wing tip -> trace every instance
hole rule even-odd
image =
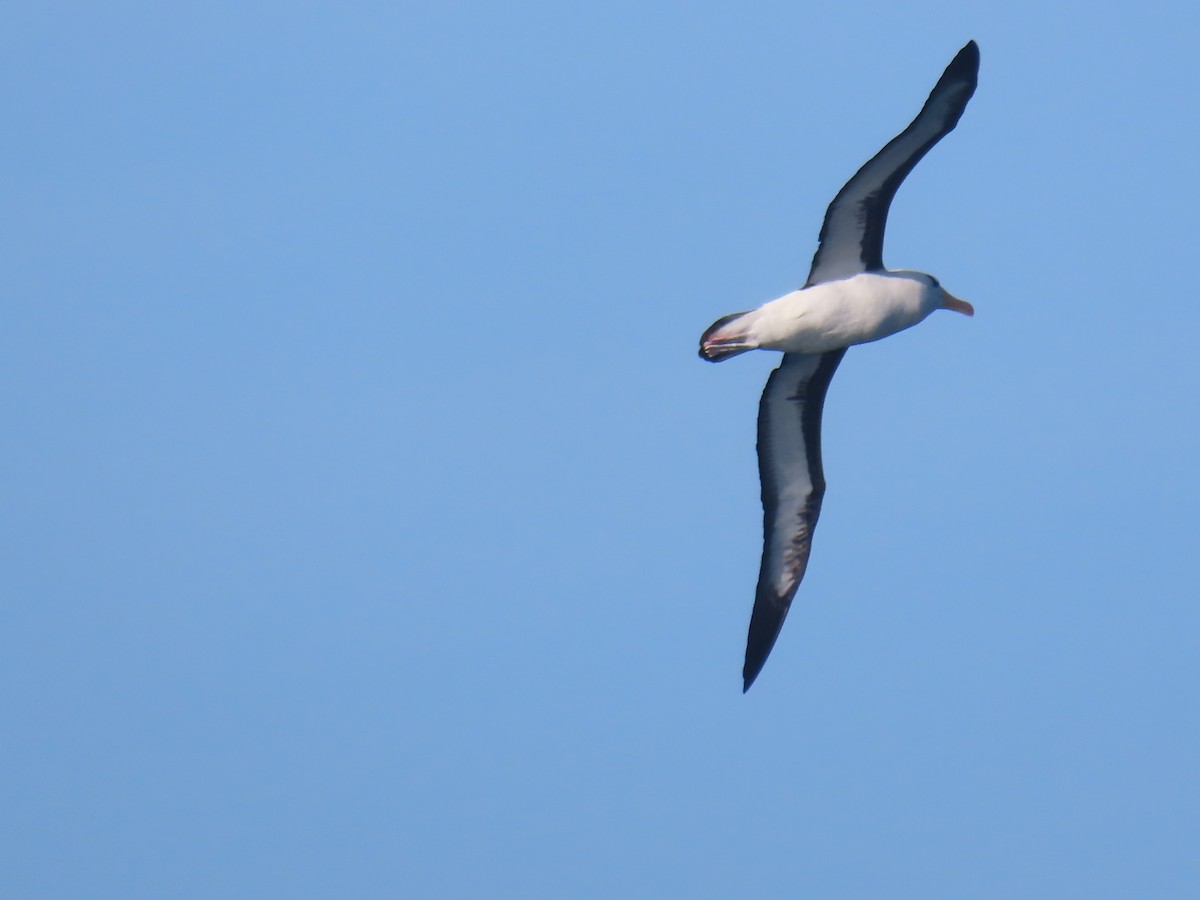
[[[751,635],[748,641],[745,660],[742,673],[743,677],[743,694],[749,691],[750,687],[754,684],[764,667],[778,636],[779,632],[776,628],[775,633],[766,639],[764,648],[761,636]],[[782,626],[782,618],[777,625]]]
[[[977,76],[980,63],[980,52],[978,44],[972,39],[958,52],[947,68],[946,74],[956,78]]]
[[[790,606],[790,598],[780,598],[770,594],[765,595],[760,592],[751,615],[751,620],[748,630],[745,656],[743,670],[743,694],[749,690],[763,669],[775,645]]]
[[[934,142],[954,128],[965,110],[967,104],[977,89],[980,64],[980,52],[975,40],[970,40],[956,55],[946,68],[931,92],[922,113],[939,98],[945,98],[947,91],[951,92],[947,101],[948,105],[945,110],[941,134]]]

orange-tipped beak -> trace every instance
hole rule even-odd
[[[954,296],[943,290],[943,308],[949,309],[960,313],[970,317],[974,316],[974,308],[970,303]]]

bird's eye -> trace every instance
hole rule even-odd
[[[930,276],[932,284],[935,288],[940,288],[940,283],[936,277]]]

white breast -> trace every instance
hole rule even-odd
[[[830,350],[881,339],[919,323],[936,308],[937,291],[923,281],[903,273],[861,273],[851,278],[821,284],[790,293],[761,307],[753,314],[751,333],[759,347],[797,353],[822,353]]]

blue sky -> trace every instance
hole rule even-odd
[[[1198,313],[1194,284],[1199,13],[1187,5],[562,3],[25,4],[8,12],[3,37],[3,313],[0,607],[0,894],[25,898],[132,898],[1193,896],[1200,887],[1197,516]],[[980,87],[959,126],[908,179],[893,206],[884,258],[895,267],[928,270],[978,309],[973,321],[943,313],[890,341],[850,351],[830,389],[825,422],[827,497],[808,575],[764,675],[744,697],[739,675],[761,539],[753,434],[757,397],[776,358],[763,352],[711,367],[695,357],[696,337],[716,316],[757,305],[803,283],[825,205],[849,175],[912,117],[952,55],[971,37],[982,46]]]

